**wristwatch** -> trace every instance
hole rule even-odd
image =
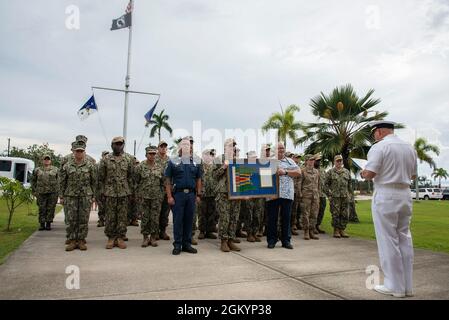
[[[288,172],[286,170],[285,172],[285,176],[288,176]]]

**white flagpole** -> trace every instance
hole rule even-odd
[[[125,93],[124,114],[123,135],[123,136],[125,140],[125,148],[126,150],[127,131],[128,109],[129,94],[130,78],[131,55],[132,39],[132,22],[130,27],[129,25],[129,34],[128,51],[127,68],[127,72],[125,86]],[[134,5],[133,0],[130,0],[131,8],[131,16],[132,16],[134,9]]]

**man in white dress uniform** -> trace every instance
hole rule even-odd
[[[413,296],[413,259],[414,255],[410,225],[412,213],[412,201],[409,187],[411,180],[415,178],[417,158],[414,148],[394,135],[395,122],[385,121],[375,121],[371,125],[376,143],[372,146],[368,154],[368,161],[360,176],[367,180],[374,180],[375,190],[372,203],[372,211],[381,267],[384,274],[384,284],[375,286],[374,290],[380,293],[397,297]]]

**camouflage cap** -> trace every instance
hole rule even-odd
[[[254,151],[249,151],[248,153],[247,151],[247,156],[248,158],[252,158],[257,157],[257,153]]]
[[[293,153],[289,151],[288,150],[285,154],[286,157],[291,158],[293,154]]]
[[[315,160],[321,160],[322,158],[322,154],[320,153],[318,153],[314,155]]]
[[[123,137],[119,136],[120,137],[114,137],[112,140],[112,144],[117,143],[121,143],[119,142],[124,143],[125,143],[125,139]]]
[[[340,160],[344,160],[343,159],[342,155],[337,155],[334,157],[334,161]]]
[[[72,143],[72,150],[74,151],[78,150],[82,150],[84,151],[86,147],[84,142],[80,141],[76,141]]]
[[[109,154],[111,152],[107,151],[104,151],[101,153],[102,157],[103,157]]]
[[[158,147],[160,147],[165,144],[165,146],[168,146],[168,143],[162,140],[161,140],[158,145]]]
[[[234,138],[229,138],[225,140],[224,145],[228,145],[233,144],[231,145],[235,146],[238,144],[236,143]]]
[[[157,152],[158,151],[156,146],[149,146],[145,148],[147,155],[148,153],[152,153],[156,154]]]
[[[263,144],[262,147],[264,150],[268,150],[271,149],[271,144]]]
[[[315,160],[314,156],[312,154],[308,154],[304,156],[304,160],[307,161],[311,160]]]
[[[192,136],[187,136],[182,139],[184,140],[188,140],[192,143],[194,143],[194,140]]]
[[[51,155],[49,153],[45,153],[44,155],[43,153],[42,159],[45,160],[47,158],[51,160]]]
[[[297,154],[293,154],[292,157],[293,158],[301,158],[301,155],[296,153]]]
[[[75,140],[77,141],[81,141],[85,143],[86,144],[87,144],[88,138],[86,136],[82,135],[78,135]]]

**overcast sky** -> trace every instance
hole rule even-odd
[[[171,118],[170,123],[175,130],[181,128],[192,131],[192,121],[201,121],[201,129],[258,129],[272,112],[279,111],[279,105],[298,104],[302,109],[297,115],[298,120],[315,121],[308,106],[311,98],[322,92],[328,93],[337,86],[351,83],[361,96],[371,88],[375,89],[374,96],[383,99],[377,110],[390,112],[389,119],[406,124],[408,128],[398,134],[412,143],[416,134],[440,146],[442,153],[436,160],[439,167],[449,168],[449,0],[369,1],[345,0],[338,1],[262,0],[135,0],[131,77],[131,89],[162,93],[158,111],[164,108]],[[76,134],[85,134],[89,138],[88,153],[96,157],[108,147],[113,136],[122,135],[124,94],[101,91],[94,91],[100,112],[81,123],[76,112],[92,94],[91,86],[124,87],[128,34],[127,30],[110,31],[111,21],[124,13],[128,0],[33,0],[0,1],[1,35],[0,64],[0,149],[6,149],[8,136],[12,139],[12,145],[21,147],[46,142],[59,153],[67,154]],[[143,116],[155,102],[154,96],[134,96],[130,97],[129,128],[129,152],[135,139],[139,145],[145,131]],[[66,26],[66,10],[72,4],[80,9],[80,29],[69,30]],[[143,146],[151,142],[147,133],[137,156],[142,159]],[[430,169],[424,165],[420,167],[422,173],[430,174]],[[162,138],[172,141],[165,133]],[[203,147],[210,146],[203,140]]]

